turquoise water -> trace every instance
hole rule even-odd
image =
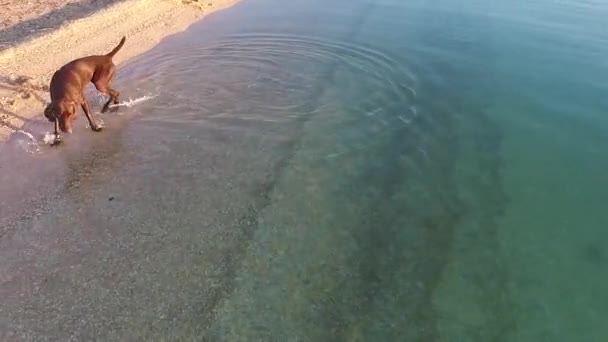
[[[2,192],[36,194],[17,202],[12,196],[0,222],[12,222],[0,251],[0,275],[10,275],[0,288],[4,303],[0,332],[11,326],[34,337],[170,340],[251,341],[608,341],[608,238],[607,185],[608,107],[608,4],[598,1],[490,1],[302,0],[245,0],[235,7],[213,15],[122,68],[116,85],[125,96],[156,95],[155,99],[113,116],[104,116],[108,129],[95,135],[82,128],[62,150],[49,152],[43,157],[46,190]],[[28,171],[11,177],[12,185],[32,182]],[[24,214],[11,202],[35,206],[37,215]]]
[[[318,45],[336,54],[334,64],[312,66],[321,68],[319,99],[322,110],[307,120],[294,154],[271,193],[271,203],[260,213],[260,224],[232,295],[224,303],[212,330],[214,338],[230,340],[255,336],[263,340],[436,341],[602,341],[608,337],[604,323],[608,318],[606,231],[606,161],[601,152],[607,141],[608,31],[601,28],[608,11],[607,4],[544,1],[498,4],[479,1],[376,1],[302,5],[310,26],[296,30],[331,38],[336,46]],[[292,44],[286,54],[299,52],[298,43],[272,36],[266,44]]]

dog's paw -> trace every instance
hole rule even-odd
[[[52,143],[51,142],[50,146],[56,146],[60,145],[63,141],[61,137],[62,136],[57,135],[54,139]]]
[[[104,127],[100,124],[97,124],[91,127],[91,128],[94,132],[98,132],[102,131]]]

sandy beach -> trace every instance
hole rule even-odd
[[[113,61],[118,65],[152,48],[164,37],[184,30],[193,23],[214,12],[231,6],[239,0],[48,0],[43,2],[18,0],[0,0],[0,88],[0,142],[5,141],[29,120],[42,119],[42,109],[48,101],[48,83],[54,71],[67,62],[83,56],[104,53],[111,50],[123,36],[127,36],[127,43]]]

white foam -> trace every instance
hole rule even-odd
[[[409,125],[411,123],[411,119],[405,118],[404,116],[400,115],[399,114],[398,119],[400,119],[404,124]]]
[[[52,144],[55,140],[56,138],[55,134],[50,132],[46,132],[43,138],[43,142],[48,145]]]
[[[117,107],[126,107],[130,108],[139,103],[147,101],[157,96],[144,95],[144,96],[135,99],[129,98],[129,100],[128,101],[124,101],[117,104],[112,104],[109,106],[110,108]]]
[[[373,116],[380,112],[384,110],[384,108],[383,107],[379,107],[375,109],[366,113],[367,116]]]
[[[419,115],[418,114],[418,111],[416,107],[414,106],[410,106],[409,109],[411,113],[415,116]]]
[[[426,159],[430,159],[429,158],[427,151],[424,148],[420,147],[417,147],[417,150],[421,152]]]
[[[406,89],[408,89],[413,96],[413,97],[417,97],[417,93],[415,89],[413,87],[406,85],[404,85]]]

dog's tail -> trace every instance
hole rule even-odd
[[[121,40],[117,46],[110,52],[105,56],[113,57],[123,46],[126,40],[126,37],[123,36]]]

